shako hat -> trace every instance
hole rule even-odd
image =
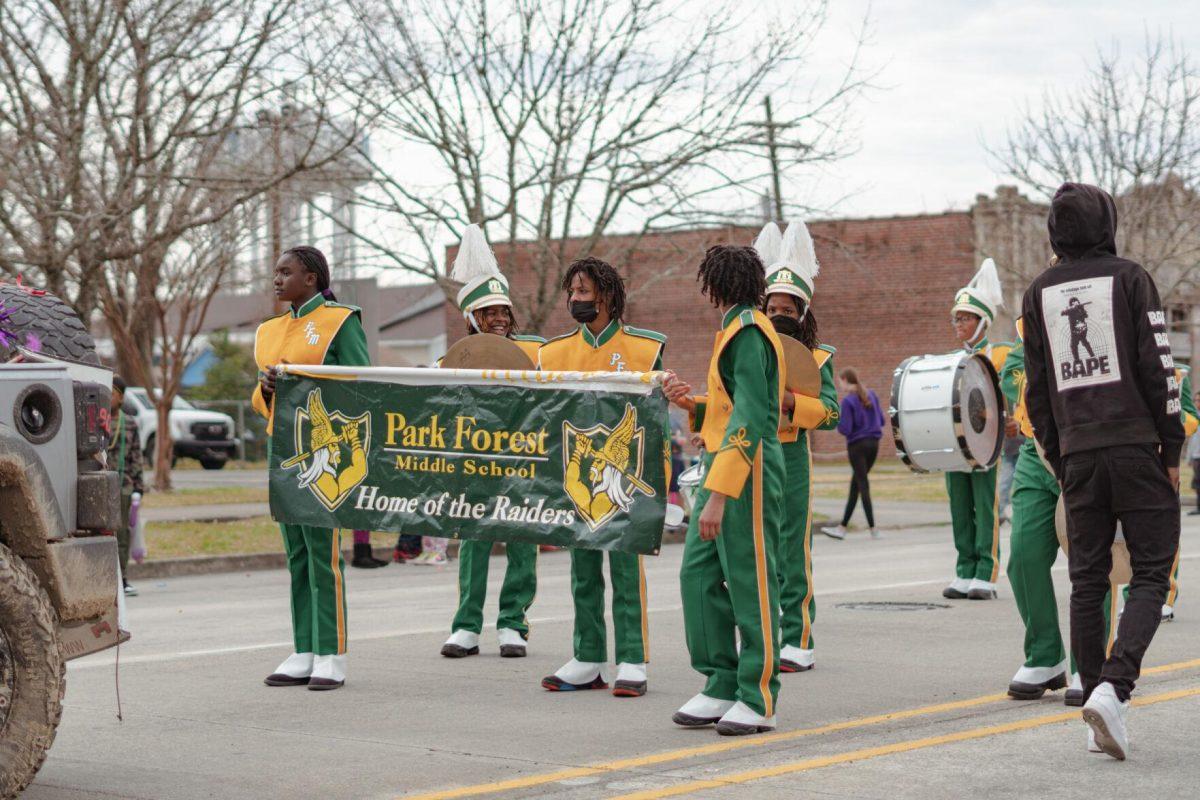
[[[814,281],[820,271],[812,239],[806,226],[801,220],[789,224],[779,245],[779,251],[773,260],[763,260],[767,267],[766,281],[767,285],[766,294],[781,293],[789,294],[804,300],[806,304],[811,304],[814,291]],[[758,249],[758,240],[754,246]]]
[[[473,311],[497,305],[513,306],[509,293],[508,281],[502,273],[480,227],[472,223],[464,231],[450,274],[451,279],[463,284],[457,295],[456,301],[465,318],[474,326]]]
[[[968,285],[957,292],[951,314],[963,311],[974,314],[989,324],[994,322],[996,314],[1003,305],[1003,294],[995,262],[990,258],[986,258]]]

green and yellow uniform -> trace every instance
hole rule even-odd
[[[997,479],[998,467],[994,465],[987,470],[970,472],[947,472],[945,481],[949,497],[954,543],[957,551],[956,576],[959,581],[980,581],[994,585],[999,574],[1000,556]],[[985,354],[999,373],[1011,348],[1009,343],[991,345],[985,337],[972,348],[972,352]]]
[[[642,372],[660,370],[666,337],[659,333],[624,325],[618,320],[613,320],[595,337],[585,324],[570,333],[548,340],[538,351],[538,368],[549,371],[619,371]],[[646,604],[647,589],[642,555],[610,551],[608,557],[612,590],[612,609],[617,663],[641,664],[649,661],[648,622]],[[607,641],[604,607],[603,551],[572,549],[571,554],[572,591],[575,610],[574,635],[574,656],[579,662],[607,663]]]
[[[322,655],[340,655],[346,652],[346,607],[344,587],[344,567],[340,544],[340,530],[285,524],[281,526],[291,579],[291,605],[295,652]],[[370,359],[360,309],[328,301],[318,294],[297,308],[263,322],[256,332],[255,359],[260,371],[280,364],[368,366]],[[252,397],[253,407],[268,420],[268,434],[273,430],[273,404],[265,400],[260,387],[256,387]]]
[[[784,648],[814,649],[812,628],[815,617],[815,599],[812,577],[812,546],[811,481],[812,461],[808,431],[836,429],[839,420],[840,408],[834,376],[833,359],[835,348],[821,344],[813,353],[821,372],[822,384],[818,399],[792,393],[795,403],[792,413],[781,422],[779,435],[786,473],[782,520],[780,526],[777,561],[782,617],[782,644]],[[785,666],[783,671],[791,671],[791,666]]]
[[[500,593],[497,628],[515,630],[527,639],[529,632],[527,614],[536,594],[537,545],[523,542],[506,542],[505,549],[507,565]],[[474,540],[461,540],[459,547],[459,600],[455,616],[452,622],[452,631],[463,630],[481,634],[490,557],[493,546],[492,541]],[[538,351],[545,340],[538,336],[513,334],[509,337],[528,355],[533,363],[537,363]]]
[[[703,695],[723,701],[739,701],[763,717],[773,717],[779,688],[779,585],[775,562],[786,470],[779,442],[780,402],[783,392],[783,355],[779,340],[767,316],[744,304],[727,311],[717,336],[707,376],[707,396],[697,397],[691,426],[702,434],[707,452],[704,457],[705,478],[689,525],[680,575],[686,638],[693,668],[707,677]],[[713,490],[727,496],[719,537],[707,542],[699,537],[699,520]]]

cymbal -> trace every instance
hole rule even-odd
[[[786,372],[785,385],[791,391],[807,397],[819,397],[822,383],[820,370],[812,353],[806,346],[790,336],[780,335],[779,338],[784,352]]]
[[[489,333],[479,333],[466,336],[454,343],[442,359],[441,366],[447,368],[509,370],[533,370],[536,366],[527,354],[510,339]]]
[[[1121,584],[1127,584],[1132,579],[1132,571],[1129,553],[1126,543],[1123,539],[1115,539],[1112,548],[1112,566],[1109,577],[1110,583]],[[1064,553],[1068,553],[1065,504],[1060,494],[1055,513],[1055,521],[1056,533],[1059,544]]]

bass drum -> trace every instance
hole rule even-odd
[[[682,472],[679,477],[679,492],[681,500],[681,506],[689,519],[694,509],[698,492],[703,483],[704,475],[703,462],[698,462]]]
[[[913,357],[903,362],[895,371],[891,397],[890,417],[897,451],[903,462],[915,472],[976,471],[988,469],[998,460],[1003,445],[1005,409],[995,368],[984,354],[961,352]]]

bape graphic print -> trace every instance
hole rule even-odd
[[[1047,287],[1042,290],[1042,302],[1046,334],[1055,368],[1057,389],[1061,392],[1082,387],[1121,381],[1121,371],[1113,321],[1113,277],[1097,277]]]

